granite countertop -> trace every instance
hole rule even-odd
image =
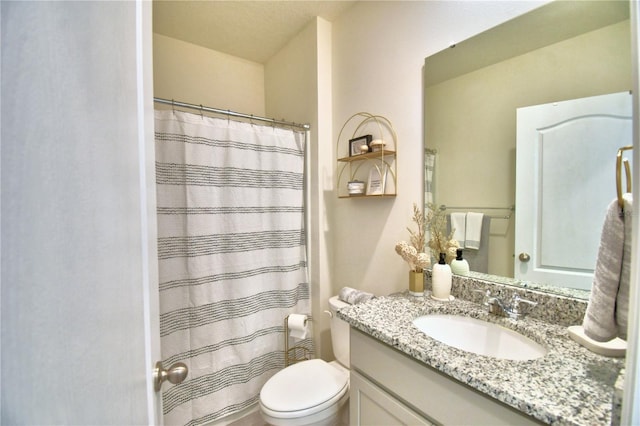
[[[406,293],[377,298],[365,303],[344,308],[338,312],[338,317],[346,321],[353,327],[439,371],[545,423],[563,425],[610,425],[612,416],[612,405],[615,381],[624,365],[624,359],[609,358],[590,352],[569,338],[566,326],[557,325],[526,317],[516,321],[488,314],[482,305],[459,299],[448,302],[439,302],[426,297],[415,298]],[[521,361],[503,360],[462,351],[431,338],[417,329],[411,322],[414,318],[431,313],[456,314],[468,316],[499,324],[519,332],[546,347],[548,354],[535,360]]]

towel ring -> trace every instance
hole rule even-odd
[[[625,173],[626,177],[626,186],[627,192],[631,192],[632,188],[631,183],[631,172],[629,162],[627,159],[623,159],[622,155],[625,150],[629,150],[633,149],[633,146],[625,146],[618,149],[616,159],[616,182],[617,198],[619,207],[623,208],[624,204],[622,188],[622,165],[624,164]]]

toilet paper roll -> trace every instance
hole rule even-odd
[[[289,330],[289,336],[295,339],[305,339],[307,334],[307,316],[302,314],[290,314],[288,317],[287,322]]]

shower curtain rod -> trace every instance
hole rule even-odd
[[[166,99],[154,97],[154,102],[170,105],[177,107],[193,109],[213,113],[226,115],[241,118],[266,122],[276,125],[280,125],[298,128],[306,130],[310,129],[310,124],[302,124],[269,118],[257,116],[226,110],[198,105]]]

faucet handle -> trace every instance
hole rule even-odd
[[[490,289],[483,290],[481,289],[473,289],[473,292],[482,293],[483,295],[482,305],[487,306],[489,305],[489,300],[491,297],[492,296],[491,291]]]
[[[513,316],[517,317],[524,314],[520,311],[520,303],[525,303],[533,307],[537,305],[539,303],[526,299],[522,298],[519,294],[515,293],[512,300],[511,312]]]

